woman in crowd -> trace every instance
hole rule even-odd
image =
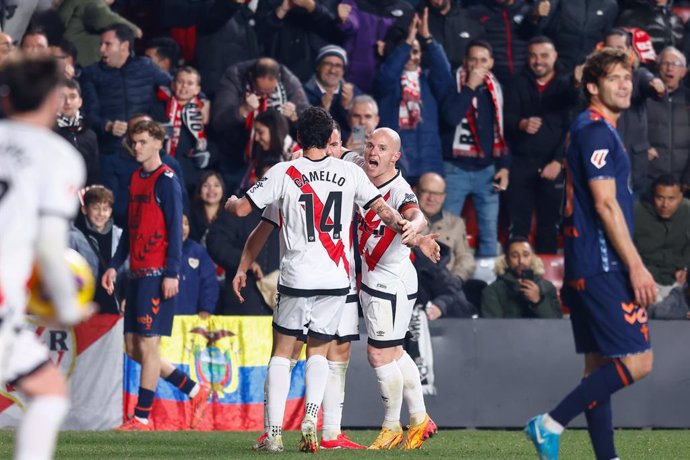
[[[201,177],[194,196],[190,214],[190,231],[189,238],[200,243],[205,246],[205,240],[208,229],[222,211],[225,198],[225,184],[220,174],[215,171],[207,171]]]
[[[261,175],[265,169],[279,162],[293,159],[299,147],[294,139],[290,136],[288,120],[277,110],[270,109],[257,115],[254,121],[254,141],[252,157],[253,161],[242,183],[244,190],[250,187],[256,182],[256,177]]]

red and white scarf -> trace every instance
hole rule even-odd
[[[264,112],[270,108],[280,109],[288,100],[286,92],[280,81],[278,81],[276,87],[270,96],[261,96],[259,99],[259,107],[254,111],[249,113],[245,121],[245,128],[248,133],[248,140],[245,149],[245,159],[247,164],[250,164],[252,160],[252,151],[254,140],[254,118],[260,113]],[[245,89],[245,93],[249,94],[253,92],[253,89],[248,82]]]
[[[166,152],[172,156],[176,155],[181,135],[183,124],[196,139],[196,145],[194,149],[184,153],[189,156],[193,155],[195,151],[205,151],[207,148],[207,139],[202,118],[202,112],[203,102],[197,95],[183,106],[174,95],[169,87],[159,87],[157,94],[159,100],[166,102],[166,114],[168,122],[172,125],[172,134],[167,144]]]
[[[422,119],[421,112],[421,95],[420,80],[421,68],[414,71],[404,71],[401,77],[401,87],[402,91],[399,109],[399,127],[403,130],[414,130]]]
[[[456,128],[453,143],[453,157],[483,158],[486,154],[481,149],[478,138],[477,121],[479,113],[477,109],[478,99],[474,97],[464,117]],[[504,136],[503,103],[503,98],[501,86],[495,76],[490,71],[486,77],[485,82],[494,107],[494,138],[492,156],[498,158],[507,155],[508,149]],[[464,71],[461,66],[456,73],[458,93],[461,92],[463,86],[462,81],[468,76],[463,75]]]

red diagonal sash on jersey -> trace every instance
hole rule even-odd
[[[314,225],[319,237],[319,239],[330,258],[334,261],[336,265],[342,260],[346,272],[349,277],[349,263],[345,253],[345,248],[341,239],[336,245],[328,233],[322,232],[319,225]],[[304,183],[300,188],[303,192],[308,193],[313,196],[314,204],[314,215],[315,223],[321,222],[324,207],[323,204],[309,183]],[[290,166],[286,173],[294,181],[301,180],[302,175],[294,166]]]
[[[372,271],[376,266],[385,252],[398,234],[386,226],[384,230],[383,234],[371,253],[370,253],[365,250],[366,244],[370,236],[373,234],[372,231],[368,231],[362,235],[360,242],[360,253],[363,254],[369,270]],[[371,230],[374,220],[377,216],[374,210],[369,210],[364,218],[364,224],[367,229]],[[384,201],[388,200],[390,196],[390,190],[384,197]]]

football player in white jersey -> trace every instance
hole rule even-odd
[[[323,400],[323,425],[320,447],[326,449],[365,449],[366,447],[351,441],[341,430],[341,424],[345,390],[345,380],[351,352],[351,341],[359,339],[358,299],[355,276],[354,253],[351,247],[348,253],[350,268],[350,288],[334,340],[329,347],[327,355],[328,367],[328,379]],[[244,301],[240,290],[246,286],[246,273],[265,244],[274,228],[280,228],[280,214],[275,204],[270,204],[264,212],[262,219],[246,241],[233,283],[233,290],[240,302]],[[363,166],[364,161],[362,156],[355,152],[342,148],[340,128],[334,120],[334,128],[326,149],[327,155]],[[297,338],[291,359],[291,369],[300,357],[302,345],[306,340],[306,334]],[[265,426],[265,432],[257,441],[256,448],[260,447],[267,436],[268,426]],[[268,418],[265,412],[265,425]]]
[[[228,199],[225,210],[239,216],[246,216],[253,206],[261,209],[277,201],[282,221],[281,232],[284,250],[278,286],[279,301],[274,312],[274,347],[267,374],[269,431],[265,445],[266,450],[282,451],[282,422],[289,386],[290,359],[297,337],[302,334],[304,327],[308,327],[306,379],[306,413],[302,425],[301,451],[316,452],[319,447],[316,432],[316,416],[323,399],[328,373],[327,351],[336,333],[350,286],[348,257],[351,211],[354,204],[373,211],[386,224],[402,235],[403,242],[413,241],[427,222],[412,222],[402,219],[399,213],[386,204],[358,166],[326,156],[326,147],[334,126],[330,115],[321,108],[309,107],[300,117],[298,124],[298,143],[304,147],[304,156],[296,160],[277,164],[240,199],[234,196]]]
[[[3,110],[10,118],[0,121],[0,384],[11,384],[25,394],[29,401],[16,435],[15,459],[52,459],[59,427],[69,407],[66,380],[50,360],[48,350],[26,326],[25,311],[27,300],[26,286],[36,261],[41,272],[42,281],[56,310],[58,321],[64,326],[74,325],[89,314],[77,305],[76,287],[65,257],[68,239],[69,220],[75,216],[78,208],[77,192],[85,181],[85,166],[79,153],[66,141],[51,131],[62,98],[58,85],[61,77],[57,61],[50,57],[27,57],[16,55],[4,61],[0,70],[0,98]]]
[[[418,367],[402,347],[409,324],[417,293],[417,275],[410,258],[410,249],[400,237],[385,226],[375,214],[362,208],[359,230],[359,247],[362,258],[362,280],[360,288],[360,297],[368,335],[368,359],[375,372],[385,409],[385,416],[381,431],[369,449],[392,449],[404,441],[400,417],[403,397],[410,411],[410,425],[404,449],[417,449],[438,430],[426,412]],[[424,219],[415,195],[396,167],[396,163],[400,156],[400,136],[390,128],[379,128],[372,133],[365,146],[365,172],[390,206],[398,210],[407,221]]]

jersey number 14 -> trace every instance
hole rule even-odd
[[[325,203],[326,204],[322,204],[318,197],[310,193],[305,193],[300,196],[299,201],[303,203],[306,214],[306,225],[308,241],[313,243],[316,238],[315,233],[317,229],[319,233],[330,233],[332,230],[332,236],[335,240],[340,239],[340,234],[342,230],[341,216],[342,202],[342,192],[338,191],[329,193]]]

